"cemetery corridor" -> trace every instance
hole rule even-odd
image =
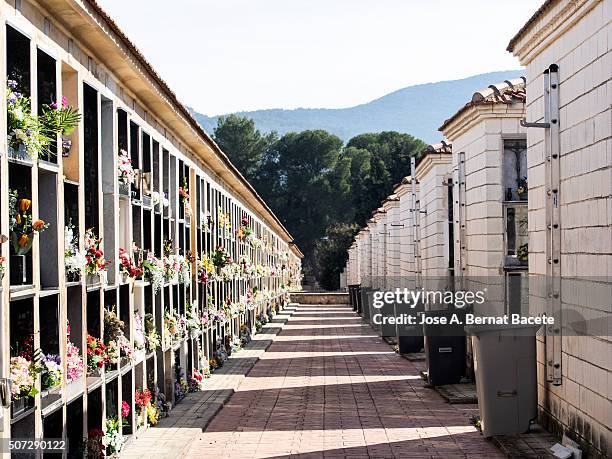
[[[217,414],[211,419],[204,432],[196,428],[198,424],[206,422],[206,403],[193,402],[201,412],[173,413],[169,436],[156,435],[157,446],[148,440],[138,440],[121,455],[144,457],[162,448],[192,457],[238,458],[297,457],[377,457],[381,458],[400,457],[504,457],[494,445],[485,440],[470,422],[469,415],[477,414],[477,405],[450,405],[431,389],[427,388],[419,376],[425,362],[412,362],[402,358],[346,305],[291,305],[263,329],[262,336],[271,336],[272,342]],[[249,359],[249,347],[229,360],[229,364]],[[191,399],[177,407],[192,405]],[[212,377],[223,378],[220,372]],[[200,432],[186,434],[191,429]],[[277,334],[269,333],[277,327]]]

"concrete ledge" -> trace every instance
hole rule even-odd
[[[290,293],[291,302],[303,304],[341,304],[345,305],[349,303],[349,297],[348,293],[316,293],[297,292],[293,293]]]

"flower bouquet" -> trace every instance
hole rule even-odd
[[[101,339],[94,337],[88,334],[87,337],[87,375],[99,375],[99,371],[104,368],[104,365],[109,362],[108,350],[107,350],[106,346]]]
[[[148,352],[154,351],[160,344],[160,338],[155,328],[154,317],[152,314],[145,314],[145,330],[146,348]]]
[[[145,350],[146,346],[145,328],[142,316],[138,311],[134,315],[134,328],[133,332],[134,344],[134,348],[135,352],[139,353]]]
[[[136,279],[142,276],[144,271],[141,264],[140,265],[133,260],[132,259],[124,248],[119,248],[118,255],[119,260],[120,272],[127,277],[134,279]]]
[[[10,238],[13,250],[11,257],[11,284],[26,284],[30,277],[27,271],[26,260],[25,256],[31,250],[35,235],[47,229],[49,225],[40,219],[33,221],[32,218],[31,206],[32,202],[30,199],[20,198],[17,190],[9,189],[9,222]]]
[[[210,258],[206,254],[202,254],[197,264],[197,274],[199,282],[205,284],[209,281],[214,280],[215,274],[215,266]]]
[[[150,252],[149,252],[146,259],[142,263],[143,273],[144,273],[143,277],[148,280],[151,284],[154,294],[157,294],[161,289],[164,283],[165,277],[165,266],[163,261],[157,258]]]
[[[148,409],[151,404],[152,395],[149,389],[145,389],[143,390],[137,389],[135,393],[135,403],[138,408],[138,425],[140,426],[146,424],[147,416]]]
[[[176,260],[178,267],[177,271],[178,277],[178,282],[182,284],[186,284],[191,282],[191,273],[190,258],[178,255]]]
[[[119,431],[120,428],[123,424],[123,420],[120,421],[116,416],[112,417],[106,417],[106,433],[103,439],[103,445],[106,446],[111,454],[112,455],[118,454],[120,452],[125,440]]]
[[[118,363],[121,357],[125,357],[129,360],[132,360],[134,356],[134,350],[130,342],[125,336],[125,325],[123,321],[118,318],[114,310],[106,310],[104,314],[104,341],[108,350],[108,357],[109,363],[115,364]]]
[[[64,258],[66,276],[68,281],[78,281],[82,271],[88,263],[84,253],[79,251],[78,242],[78,235],[74,234],[74,226],[70,220],[68,224],[65,228],[64,234],[65,250],[65,260]]]
[[[62,136],[62,156],[69,156],[72,143],[71,139],[68,138],[77,126],[81,118],[81,116],[78,111],[70,105],[66,96],[61,96],[61,103],[55,102],[42,105],[42,113],[39,119],[43,131],[49,138],[54,139],[58,134]]]
[[[189,387],[189,392],[198,392],[202,390],[204,385],[204,376],[198,369],[194,369],[191,376],[188,381]]]
[[[185,177],[183,177],[182,186],[179,187],[179,193],[183,206],[185,218],[187,219],[191,217],[191,213],[190,198],[188,186],[187,181]]]
[[[47,354],[41,354],[41,386],[42,390],[48,390],[60,384],[62,380],[61,361],[59,355]]]
[[[223,268],[232,262],[232,260],[230,256],[226,250],[223,246],[218,246],[211,256],[211,260],[217,272],[220,273],[222,268]]]
[[[135,183],[136,179],[136,173],[132,165],[132,162],[126,150],[120,149],[118,157],[118,163],[117,170],[119,185],[119,189],[121,194],[126,195],[130,195],[130,186]]]
[[[84,239],[86,264],[85,271],[88,275],[87,284],[93,284],[100,280],[101,282],[100,276],[106,272],[106,269],[110,262],[105,260],[103,251],[100,248],[102,238],[98,238],[91,228],[86,231]]]
[[[34,161],[38,159],[39,156],[50,155],[49,146],[53,139],[47,136],[38,118],[31,113],[31,100],[18,91],[18,83],[14,80],[7,80],[7,81],[6,97],[7,103],[7,136],[9,148],[9,155],[15,157],[22,159],[28,157]]]

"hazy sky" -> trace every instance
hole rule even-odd
[[[345,107],[363,103],[408,85],[460,78],[484,72],[520,68],[517,60],[505,51],[508,42],[544,0],[515,0],[510,3],[499,0],[148,0],[98,0],[139,48],[185,104],[208,115],[265,108],[325,107],[330,108]]]

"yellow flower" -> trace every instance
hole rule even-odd
[[[18,242],[18,245],[23,248],[27,246],[30,240],[28,235],[22,235]]]
[[[27,199],[24,198],[19,201],[19,208],[21,212],[25,212],[30,209],[31,205],[31,200]]]

